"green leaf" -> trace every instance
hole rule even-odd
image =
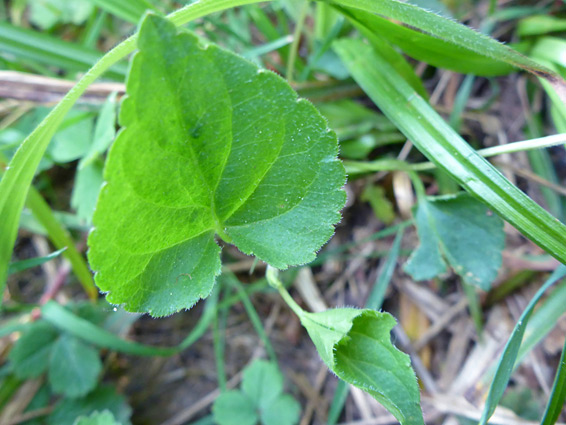
[[[301,409],[299,403],[290,394],[283,394],[274,401],[269,407],[270,408],[260,410],[261,421],[263,425],[294,425],[299,421]]]
[[[239,391],[235,390],[222,393],[215,401],[212,410],[215,422],[221,425],[253,425],[257,424],[259,418],[256,412],[255,405],[246,395]]]
[[[215,240],[215,233],[247,254],[254,255],[279,269],[312,261],[316,252],[330,237],[345,201],[343,165],[336,159],[337,143],[335,135],[327,129],[326,122],[309,102],[300,100],[284,80],[214,45],[202,47],[194,35],[177,31],[170,22],[149,14],[142,23],[138,45],[140,51],[134,57],[127,83],[128,96],[123,103],[119,120],[124,129],[112,147],[105,170],[106,184],[101,192],[93,220],[95,227],[89,238],[91,267],[97,271],[96,282],[112,303],[125,305],[126,310],[148,312],[154,316],[164,316],[191,306],[209,294],[220,271],[220,249]]]
[[[72,1],[62,0],[28,0],[30,7],[30,21],[43,30],[49,29],[58,23],[71,23],[77,25],[82,24],[89,16],[93,9],[92,5],[86,0],[76,0]]]
[[[300,405],[292,396],[283,393],[283,376],[275,363],[262,360],[257,360],[244,370],[241,391],[229,391],[222,394],[214,403],[213,410],[215,420],[221,425],[255,424],[259,419],[263,425],[293,425],[299,421]]]
[[[393,414],[402,425],[424,425],[421,409],[419,389],[415,375],[411,367],[409,356],[401,352],[390,343],[390,331],[397,324],[391,315],[371,310],[360,310],[349,308],[340,308],[317,313],[309,313],[303,312],[300,316],[302,324],[306,328],[322,359],[339,378],[369,393]]]
[[[416,280],[430,279],[446,271],[446,262],[468,283],[487,291],[495,278],[501,265],[505,239],[502,220],[487,209],[484,205],[467,194],[432,199],[420,199],[415,218],[420,242],[419,247],[414,251],[404,269]]]
[[[42,321],[40,321],[29,325],[10,352],[9,357],[13,370],[16,376],[21,379],[28,379],[37,377],[43,373],[47,368],[50,354],[58,334],[55,328],[51,325]]]
[[[102,411],[107,410],[112,413],[116,421],[124,425],[131,425],[129,420],[132,410],[123,396],[118,394],[114,388],[109,386],[100,386],[86,396],[79,398],[64,398],[55,408],[48,418],[47,425],[73,425],[78,417],[91,415],[94,411]]]
[[[102,412],[95,412],[87,417],[80,417],[75,421],[74,425],[121,425],[116,420],[113,414],[110,411],[106,410]]]
[[[566,227],[542,208],[515,186],[510,183],[503,175],[473,149],[421,98],[416,93],[371,47],[358,40],[342,40],[334,45],[358,83],[376,104],[415,145],[427,158],[448,174],[470,193],[479,198],[528,237],[560,261],[566,263],[566,248],[565,241]]]
[[[99,375],[102,369],[102,364],[97,350],[85,344],[78,339],[69,335],[62,335],[54,345],[50,356],[48,376],[50,384],[54,392],[58,394],[62,394],[68,397],[79,397],[85,395],[95,387],[97,383]]]
[[[283,390],[283,377],[279,371],[276,364],[258,359],[243,372],[242,391],[261,409],[266,409],[280,396]]]
[[[78,217],[88,223],[91,222],[99,192],[103,184],[103,163],[99,160],[95,160],[84,166],[77,169],[71,200],[71,205],[77,212]]]
[[[93,141],[88,152],[83,158],[79,164],[79,168],[85,167],[97,159],[100,155],[104,154],[114,139],[116,134],[116,110],[117,106],[116,97],[116,92],[112,92],[107,99],[101,108],[97,119],[94,131]]]
[[[76,160],[85,156],[90,148],[92,138],[94,123],[92,114],[74,109],[69,113],[68,118],[70,118],[69,123],[65,128],[61,128],[54,137],[52,142],[49,147],[48,153],[53,161],[60,163],[70,162]]]
[[[5,173],[0,183],[0,215],[2,219],[0,223],[0,293],[4,289],[6,280],[7,270],[17,234],[19,221],[26,197],[39,164],[51,139],[67,113],[89,86],[114,64],[135,50],[137,39],[137,33],[125,40],[101,58],[64,97],[41,123],[23,142],[6,168]],[[215,0],[203,0],[189,4],[167,16],[176,25],[180,25],[203,16],[232,7],[259,2],[259,0],[230,0],[219,2]],[[21,38],[27,38],[23,51],[33,50],[36,42],[40,43],[45,40],[40,37],[28,37],[29,33],[19,34],[14,34],[14,28],[7,24],[9,35],[7,45],[18,44]],[[2,39],[5,34],[6,27],[0,22],[0,50],[7,51]],[[52,40],[48,40],[44,46],[52,49],[52,53],[57,52],[57,47],[53,47]],[[84,47],[74,52],[78,57],[81,53]]]

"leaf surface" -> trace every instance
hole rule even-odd
[[[154,15],[148,15],[142,23],[138,45],[140,50],[134,57],[127,83],[128,97],[124,100],[120,115],[122,130],[111,150],[105,171],[106,184],[101,193],[93,220],[95,227],[89,238],[91,267],[97,271],[96,282],[112,303],[125,305],[126,310],[148,312],[155,316],[164,316],[191,306],[209,294],[220,269],[220,249],[215,240],[215,233],[247,254],[254,255],[275,267],[281,268],[313,261],[316,252],[331,236],[345,202],[343,165],[337,160],[337,140],[322,117],[310,103],[300,99],[284,80],[221,48],[211,45],[203,47],[195,36],[187,32],[178,32],[172,24]]]
[[[120,425],[115,419],[114,415],[110,411],[106,410],[102,412],[95,412],[87,417],[82,417],[78,418],[74,425]]]
[[[371,310],[360,310],[349,308],[340,308],[317,313],[302,313],[301,319],[316,347],[322,359],[339,378],[369,393],[385,407],[404,425],[424,425],[420,404],[420,394],[416,378],[410,364],[410,357],[393,346],[390,340],[390,331],[397,324],[391,315]]]
[[[414,251],[404,269],[417,280],[430,279],[446,271],[446,262],[468,283],[488,291],[501,266],[504,243],[503,221],[497,216],[491,213],[483,204],[466,194],[419,201],[416,215],[416,221],[420,243],[419,247]]]
[[[95,411],[102,411],[106,410],[110,411],[118,422],[124,425],[130,425],[130,418],[132,411],[131,407],[127,404],[124,396],[118,394],[114,388],[109,386],[100,386],[86,396],[78,398],[65,398],[57,404],[54,410],[49,416],[47,420],[48,425],[73,425],[77,417],[90,415]]]
[[[50,358],[48,375],[51,386],[55,393],[62,394],[68,397],[77,397],[85,395],[95,387],[97,383],[98,377],[102,368],[102,364],[97,350],[85,344],[75,337],[68,335],[62,335],[53,346]]]
[[[40,321],[29,325],[8,355],[14,371],[18,378],[23,379],[35,378],[41,374],[47,369],[50,352],[57,337],[58,333],[53,326],[45,322]]]
[[[235,390],[222,393],[216,400],[212,408],[215,422],[221,425],[253,425],[257,424],[258,416],[253,402],[244,394],[241,391]]]

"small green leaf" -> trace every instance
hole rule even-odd
[[[299,420],[301,408],[299,403],[290,394],[284,394],[279,397],[266,409],[262,409],[260,412],[261,421],[263,425],[295,425]]]
[[[16,376],[21,379],[26,379],[38,377],[47,369],[50,353],[51,352],[58,333],[54,327],[46,322],[41,321],[29,325],[10,352],[9,357],[13,370]]]
[[[92,222],[92,216],[94,212],[96,203],[100,189],[103,183],[103,163],[99,160],[95,160],[84,166],[77,169],[71,200],[71,205],[77,212],[78,217],[88,223]]]
[[[260,409],[264,409],[271,405],[281,394],[283,390],[283,377],[279,371],[276,364],[265,361],[256,361],[243,372],[242,390]]]
[[[369,393],[385,407],[404,425],[424,425],[421,409],[419,389],[415,375],[411,367],[409,356],[401,352],[390,343],[390,331],[397,324],[391,315],[371,310],[358,310],[350,308],[340,308],[317,313],[302,313],[300,317],[324,362],[339,378]]]
[[[57,341],[52,348],[49,364],[49,381],[52,388],[55,393],[62,394],[68,397],[79,397],[85,395],[96,386],[100,372],[102,368],[102,364],[97,350],[85,344],[78,339],[69,335],[63,335]]]
[[[414,251],[404,269],[416,280],[430,279],[446,271],[446,262],[468,283],[488,291],[501,265],[504,242],[503,221],[491,212],[483,204],[466,194],[435,199],[421,200],[417,208],[416,220],[420,243],[419,247]]]
[[[242,392],[235,390],[222,393],[215,401],[212,409],[215,421],[220,425],[256,425],[259,419],[256,411],[254,403],[245,395]]]
[[[112,303],[125,305],[125,310],[148,312],[154,316],[163,316],[187,308],[208,295],[220,270],[220,249],[215,240],[215,233],[247,254],[253,255],[280,269],[314,260],[316,252],[332,235],[345,201],[343,165],[337,160],[337,140],[322,117],[310,103],[299,99],[287,83],[273,73],[259,70],[255,65],[214,45],[202,47],[195,36],[187,32],[178,32],[172,24],[154,15],[148,15],[142,22],[138,44],[140,50],[134,57],[127,83],[127,96],[121,108],[120,121],[124,128],[111,149],[105,172],[106,184],[101,192],[93,220],[95,227],[89,238],[89,257],[98,285]]]
[[[222,394],[214,403],[213,410],[215,421],[221,425],[255,424],[260,420],[263,425],[293,425],[299,421],[300,405],[292,396],[283,393],[283,376],[275,363],[262,360],[257,360],[244,370],[241,391],[229,391]]]
[[[92,143],[88,152],[81,161],[79,165],[79,168],[85,167],[95,160],[101,155],[104,154],[114,139],[116,134],[116,110],[117,106],[116,97],[116,92],[112,92],[109,96],[101,108],[98,116],[94,130],[94,134]]]
[[[110,411],[106,410],[102,412],[95,412],[87,417],[80,417],[75,421],[74,425],[122,425],[117,422],[113,414]]]
[[[115,420],[123,425],[130,425],[129,416],[130,418],[132,410],[123,396],[118,394],[113,387],[107,386],[100,386],[86,396],[79,398],[64,398],[55,408],[48,418],[47,425],[73,425],[78,417],[91,415],[94,411],[102,411],[107,410],[111,412],[115,418]]]

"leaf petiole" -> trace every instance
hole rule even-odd
[[[281,281],[278,276],[279,272],[276,268],[268,265],[266,272],[266,279],[270,286],[277,290],[287,304],[299,318],[302,322],[305,318],[308,313],[301,308],[294,300],[286,289]]]

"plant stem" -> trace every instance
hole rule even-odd
[[[280,280],[278,276],[278,270],[268,265],[266,272],[266,278],[270,286],[278,290],[278,291],[284,300],[287,304],[299,318],[302,321],[306,313],[294,300],[286,289],[283,284]]]
[[[293,75],[294,69],[299,47],[301,35],[304,25],[309,4],[308,0],[304,0],[301,8],[299,17],[296,23],[293,36],[293,41],[291,46],[287,64],[286,73],[286,78],[291,85],[293,80]]]
[[[411,164],[401,160],[393,159],[385,159],[368,162],[360,161],[344,161],[347,172],[352,174],[368,172],[387,171],[426,171],[435,169],[436,165],[430,162],[426,162]],[[477,153],[485,157],[491,157],[504,154],[547,148],[566,144],[566,133],[560,133],[560,134],[510,143],[503,145],[477,150]]]

